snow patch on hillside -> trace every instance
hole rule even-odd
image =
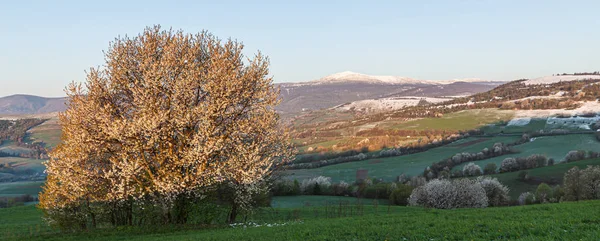
[[[527,85],[548,84],[550,84],[557,83],[563,81],[574,81],[590,79],[600,79],[600,75],[567,75],[565,76],[548,76],[531,79],[530,79],[523,82]]]
[[[580,102],[581,106],[578,108],[571,110],[559,109],[537,110],[517,110],[515,113],[515,118],[532,118],[547,117],[559,115],[576,115],[590,113],[600,113],[600,102],[596,101],[589,101],[585,102]]]
[[[507,124],[507,126],[524,126],[530,123],[531,119],[532,118],[514,118],[516,119],[511,119]]]
[[[333,109],[346,111],[349,110],[363,110],[369,112],[371,112],[397,110],[404,108],[404,107],[415,106],[422,100],[424,100],[430,103],[439,103],[450,100],[452,99],[448,98],[435,98],[427,97],[429,98],[415,97],[395,97],[391,98],[371,99],[357,101],[333,107]]]

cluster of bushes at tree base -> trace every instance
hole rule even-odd
[[[138,199],[121,200],[109,202],[88,202],[83,200],[77,205],[43,209],[44,214],[49,218],[49,224],[62,230],[82,230],[101,226],[106,227],[129,226],[152,226],[170,224],[200,224],[204,225],[223,224],[229,222],[232,213],[243,215],[247,215],[246,210],[238,210],[232,203],[235,198],[235,191],[230,185],[222,184],[200,194],[183,194],[176,196],[168,203],[163,200],[167,197],[153,197],[149,196]],[[265,207],[270,205],[271,197],[267,189],[263,190],[252,195],[250,201],[253,207]]]

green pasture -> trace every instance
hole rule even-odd
[[[290,170],[286,171],[286,178],[301,180],[317,176],[324,176],[331,177],[334,182],[344,181],[349,182],[355,181],[357,170],[362,169],[368,170],[368,176],[372,178],[380,178],[386,181],[392,181],[398,176],[402,174],[413,176],[421,174],[425,168],[433,163],[449,157],[460,152],[479,152],[484,148],[493,146],[494,143],[501,142],[507,143],[516,141],[519,137],[507,136],[500,137],[480,138],[466,138],[445,146],[434,148],[424,152],[408,155],[394,157],[364,160],[364,161],[344,163],[312,169],[306,169]]]

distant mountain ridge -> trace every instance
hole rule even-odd
[[[33,114],[42,114],[47,113],[58,112],[66,110],[66,98],[49,98],[30,95],[10,95],[12,96],[0,97],[0,115],[10,115]]]
[[[506,82],[502,81],[486,80],[476,78],[441,80],[420,80],[408,77],[392,76],[378,76],[346,71],[323,77],[317,80],[293,83],[275,83],[281,90],[280,95],[282,102],[275,108],[283,114],[292,114],[306,111],[330,108],[351,102],[370,99],[404,97],[446,97],[467,96],[488,91]],[[14,95],[0,98],[0,115],[42,114],[65,111],[67,98],[48,98],[30,95]],[[526,85],[537,84],[548,84],[563,81],[571,81],[598,77],[598,75],[579,75],[575,76],[547,76],[525,81]]]
[[[440,85],[441,84],[445,85],[459,82],[476,83],[501,82],[504,81],[485,80],[477,78],[454,79],[446,80],[427,80],[398,76],[383,76],[369,75],[348,71],[332,74],[316,80],[305,82],[296,83],[294,84],[307,85],[312,85],[327,84],[349,82],[358,82],[376,84],[391,84],[395,85],[412,84]]]
[[[465,79],[439,80],[440,81],[426,80],[420,80],[406,77],[394,76],[375,76],[346,71],[340,73],[332,74],[316,80],[296,83],[281,83],[277,84],[281,91],[282,103],[275,108],[283,113],[297,113],[302,111],[315,110],[334,107],[343,104],[368,99],[402,97],[412,96],[423,97],[465,96],[487,91],[505,82],[484,80],[475,78]]]

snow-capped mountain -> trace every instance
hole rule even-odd
[[[332,74],[316,80],[295,84],[332,84],[337,83],[358,82],[374,84],[418,84],[431,85],[450,84],[458,82],[476,83],[485,82],[499,82],[495,81],[484,80],[476,78],[459,79],[443,80],[423,80],[406,77],[396,76],[381,76],[369,75],[348,71],[343,72]]]
[[[333,107],[342,104],[361,100],[412,96],[423,97],[432,97],[466,95],[487,91],[504,82],[487,81],[479,79],[456,79],[439,81],[427,80],[422,80],[405,77],[393,76],[375,76],[347,71],[326,76],[317,80],[295,83],[282,83],[278,84],[283,102],[276,108],[283,113],[295,113],[308,110],[315,110]]]
[[[426,82],[421,81],[406,77],[394,76],[374,76],[348,71],[337,73],[330,75],[326,76],[320,79],[309,82],[315,84],[331,83],[346,82],[350,81],[359,82],[371,83],[375,84],[379,83],[386,84],[425,84]]]

